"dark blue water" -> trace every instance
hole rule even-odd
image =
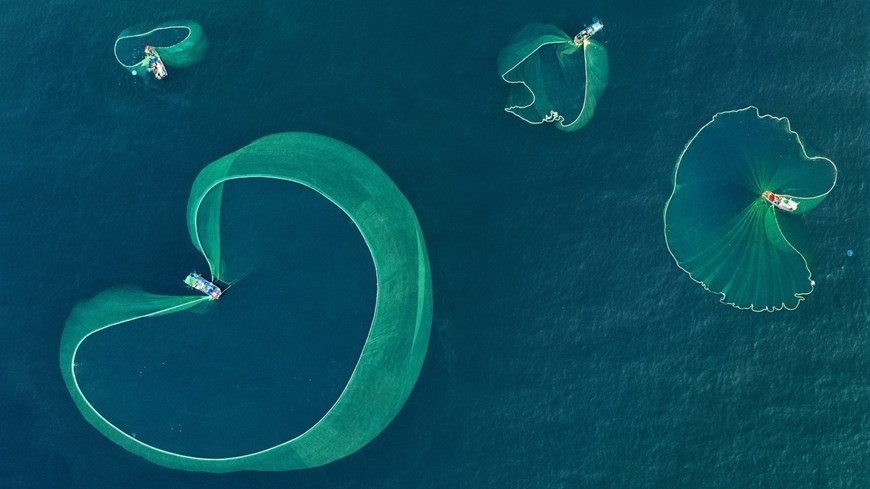
[[[0,374],[0,487],[23,487],[624,488],[861,488],[870,485],[870,424],[868,291],[868,177],[870,8],[866,2],[628,1],[586,3],[288,2],[210,4],[176,1],[102,3],[85,1],[1,4],[5,54],[0,79],[0,230],[0,341],[4,346]],[[63,385],[56,359],[62,324],[74,304],[131,278],[146,290],[159,290],[199,259],[185,232],[184,208],[192,180],[205,164],[265,134],[289,130],[317,132],[343,140],[373,157],[400,187],[417,212],[427,241],[434,279],[435,315],[429,352],[419,381],[407,404],[384,433],[355,455],[321,468],[294,473],[209,475],[168,470],[139,459],[109,442],[82,419]],[[788,118],[812,149],[838,163],[841,182],[824,204],[805,217],[816,248],[816,290],[794,313],[752,314],[723,306],[675,267],[663,244],[662,213],[675,160],[690,137],[716,112],[750,105]],[[573,31],[594,15],[603,17],[611,80],[592,122],[576,134],[526,125],[501,109],[507,90],[494,69],[497,52],[528,22],[549,22]],[[118,32],[140,21],[193,18],[202,24],[211,43],[209,58],[158,83],[132,77],[113,60],[111,46]]]

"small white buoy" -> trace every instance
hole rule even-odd
[[[135,76],[138,74],[137,71],[138,70],[132,70],[131,73],[134,77]]]
[[[816,284],[815,280],[811,280],[811,285],[813,286],[817,285]]]

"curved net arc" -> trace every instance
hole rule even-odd
[[[795,309],[815,288],[804,232],[798,226],[800,212],[785,213],[761,198],[762,191],[768,190],[785,195],[784,188],[807,187],[811,193],[795,192],[803,202],[812,203],[803,212],[810,210],[821,202],[836,186],[836,167],[829,158],[808,155],[798,134],[792,130],[787,118],[760,114],[755,106],[742,109],[720,112],[697,132],[682,151],[673,174],[673,189],[665,205],[663,214],[666,247],[678,266],[707,291],[720,295],[720,301],[736,308],[764,312]],[[761,124],[772,123],[774,127],[760,126],[759,133],[766,132],[782,138],[774,144],[791,145],[793,158],[789,160],[774,156],[741,163],[747,165],[725,168],[723,176],[720,168],[705,169],[692,144],[712,154],[719,143],[733,148],[742,156],[730,159],[737,161],[754,152],[763,156],[767,153],[754,147],[754,141],[747,142],[721,131],[721,126],[711,126],[726,119],[747,116],[752,111],[748,124],[755,120]],[[715,190],[722,190],[730,199],[716,199]],[[688,151],[694,151],[688,160],[689,168],[685,166]],[[716,163],[730,160],[723,155]],[[718,219],[722,216],[733,216],[723,221]],[[680,170],[690,171],[687,177]],[[795,143],[800,152],[793,151]],[[668,220],[673,213],[675,221]]]
[[[277,445],[244,455],[215,458],[199,457],[170,452],[136,440],[106,420],[86,399],[74,380],[74,352],[85,338],[108,327],[157,314],[176,312],[160,306],[139,314],[143,295],[126,297],[121,306],[104,310],[99,296],[77,307],[64,328],[61,353],[61,367],[74,400],[86,419],[108,438],[130,451],[166,467],[216,472],[243,470],[289,470],[323,465],[358,450],[383,430],[403,405],[415,383],[426,351],[432,312],[431,277],[422,233],[410,206],[389,178],[370,160],[353,148],[326,137],[303,133],[285,133],[265,137],[211,164],[202,171],[194,183],[188,206],[188,226],[195,246],[202,252],[214,273],[221,274],[220,261],[211,250],[215,244],[219,250],[220,197],[223,183],[244,178],[274,178],[304,185],[329,199],[348,215],[362,234],[374,262],[377,279],[375,311],[364,346],[349,379],[335,402],[319,420],[299,435]],[[197,297],[191,306],[209,300]]]
[[[113,52],[117,62],[129,71],[134,72],[139,68],[148,68],[149,61],[144,52],[145,45],[152,45],[167,66],[176,67],[187,67],[201,60],[204,56],[207,49],[208,43],[202,28],[197,22],[186,20],[178,20],[160,24],[150,29],[144,25],[133,26],[122,31],[114,43]]]
[[[506,82],[510,84],[520,84],[528,93],[530,100],[528,104],[518,105],[508,105],[504,110],[515,115],[530,124],[542,124],[546,122],[544,118],[530,119],[517,110],[526,109],[533,107],[538,98],[535,93],[523,79],[515,80],[507,78],[511,72],[537,53],[541,49],[547,46],[565,44],[565,40],[552,41],[543,43],[522,58],[509,69],[501,74],[501,78]],[[563,116],[559,116],[559,121],[565,120]]]
[[[585,126],[591,119],[600,97],[606,87],[608,75],[608,64],[606,51],[602,45],[591,39],[586,39],[578,46],[571,37],[554,26],[543,24],[530,24],[522,29],[515,38],[515,42],[501,51],[498,61],[500,76],[511,88],[505,110],[530,124],[554,123],[560,130],[573,131]],[[576,101],[573,90],[583,83],[582,100]],[[581,53],[579,60],[573,60],[577,52]]]
[[[129,39],[145,37],[154,33],[164,30],[179,29],[183,29],[187,31],[187,35],[178,43],[183,42],[190,38],[192,32],[190,27],[183,25],[171,25],[169,26],[157,27],[143,33],[128,35],[122,35],[117,38],[115,42],[113,51],[117,61],[126,68],[131,69],[138,67],[142,62],[138,62],[135,64],[129,65],[124,63],[118,56],[118,44],[121,42]],[[154,48],[167,48],[173,46],[163,46],[155,45]]]
[[[85,395],[76,377],[76,356],[81,345],[92,335],[112,327],[125,325],[140,319],[177,313],[209,302],[209,296],[165,296],[149,293],[135,289],[118,289],[109,290],[78,306],[74,309],[67,324],[74,327],[65,327],[61,343],[60,359],[62,367],[62,373],[68,388],[74,388],[77,394],[74,399],[83,401],[89,409],[83,412],[86,418],[93,423],[95,417],[110,427],[114,433],[127,439],[129,443],[139,444],[150,449],[161,450],[139,440],[122,430],[102,415],[91,403]],[[78,315],[88,316],[88,320],[84,322],[75,321]],[[97,328],[82,328],[95,322],[98,324]],[[94,315],[100,316],[96,322]]]

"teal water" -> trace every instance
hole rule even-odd
[[[0,341],[4,345],[0,373],[0,487],[71,487],[588,488],[862,488],[870,484],[870,394],[868,390],[868,218],[860,203],[867,197],[869,8],[866,2],[620,1],[583,4],[388,2],[269,2],[252,5],[160,1],[103,3],[85,1],[3,4],[0,37],[8,47],[0,88],[0,169]],[[292,473],[241,473],[219,476],[167,470],[139,459],[108,441],[83,420],[64,387],[56,361],[62,324],[74,305],[111,286],[133,282],[148,291],[173,293],[180,277],[201,262],[187,236],[183,214],[191,183],[201,167],[263,135],[288,130],[316,131],[352,144],[377,162],[411,201],[426,237],[434,280],[435,316],[427,361],[409,401],[390,426],[361,452],[322,468]],[[805,217],[816,249],[816,291],[793,313],[751,314],[722,305],[675,267],[663,244],[662,214],[676,157],[693,134],[717,112],[751,105],[789,119],[812,149],[835,161],[841,182],[824,204]],[[595,14],[607,25],[601,37],[611,59],[610,82],[591,123],[575,134],[525,124],[501,110],[507,90],[494,68],[497,54],[527,22],[549,22],[571,31]],[[201,64],[173,71],[164,83],[132,77],[115,62],[111,46],[120,30],[141,21],[195,18],[207,31],[211,52]]]

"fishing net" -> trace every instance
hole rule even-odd
[[[690,140],[676,164],[673,192],[665,207],[664,216],[666,244],[678,265],[707,290],[721,295],[721,301],[738,308],[756,311],[771,311],[796,308],[813,289],[809,240],[800,215],[817,206],[834,188],[837,176],[836,166],[826,157],[808,156],[798,134],[791,129],[788,119],[759,114],[757,107],[719,113]],[[794,213],[779,209],[761,197],[765,191],[789,197],[799,204]]]
[[[117,60],[122,66],[135,74],[143,75],[147,70],[148,61],[145,51],[146,46],[153,46],[166,65],[173,67],[187,67],[198,62],[204,57],[207,47],[207,40],[200,25],[195,22],[187,20],[180,20],[163,23],[155,26],[147,24],[142,24],[128,28],[120,33],[114,44],[114,53]]]
[[[353,148],[330,138],[307,133],[285,133],[267,136],[206,166],[196,178],[189,198],[187,217],[191,240],[208,265],[212,279],[235,283],[217,302],[204,295],[161,296],[130,288],[109,290],[75,307],[66,324],[61,342],[60,363],[66,385],[83,416],[104,435],[131,452],[168,467],[199,471],[288,470],[324,465],[360,449],[386,427],[411,393],[425,356],[432,314],[431,277],[422,233],[412,209],[395,185],[372,161]],[[335,274],[322,281],[298,276],[298,242],[315,249],[325,247],[314,217],[294,233],[285,230],[296,225],[279,219],[303,198],[285,191],[299,186],[329,207],[340,209],[364,244],[363,253],[373,262],[376,297],[356,349],[346,349],[353,355],[350,371],[328,370],[334,361],[321,352],[305,351],[306,336],[343,334],[317,324],[304,331],[299,330],[307,315],[318,313],[293,302],[316,283],[348,282],[352,285],[338,290],[354,296],[354,284],[367,276],[349,277],[340,256],[337,266],[324,265],[323,272]],[[286,405],[262,406],[240,416],[225,409],[241,395],[263,391],[257,371],[239,374],[252,359],[239,354],[243,344],[211,348],[232,326],[254,330],[270,327],[269,343],[256,352],[264,363],[280,369],[282,357],[292,357],[294,370],[280,373],[278,380],[301,390],[289,392],[295,400]],[[249,428],[271,417],[295,419],[294,432],[284,438],[278,429],[271,444],[253,447],[246,438]],[[327,373],[344,376],[324,405],[321,393],[304,387]],[[157,378],[162,384],[153,388],[166,398],[162,406],[150,397],[129,394]],[[183,358],[197,370],[161,376],[160,371]],[[190,427],[191,411],[216,422],[211,426]],[[92,372],[97,369],[130,370],[129,379]],[[213,384],[205,372],[216,369],[233,380]],[[157,352],[141,352],[131,345],[148,341],[160,345]],[[202,384],[214,386],[227,392],[206,392]],[[292,353],[279,349],[283,341],[295,349]],[[345,307],[340,300],[328,309]],[[304,220],[304,210],[294,214]],[[211,445],[223,440],[220,449]],[[288,397],[275,396],[276,403]]]
[[[501,78],[511,86],[505,110],[531,124],[554,123],[557,128],[567,131],[574,131],[586,125],[592,118],[599,100],[607,84],[608,74],[608,60],[605,48],[593,39],[585,39],[577,45],[572,37],[554,26],[542,24],[532,24],[523,28],[516,36],[513,43],[501,51],[498,60],[498,66]]]

